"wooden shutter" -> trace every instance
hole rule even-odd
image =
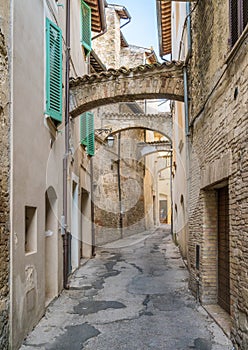
[[[230,0],[230,42],[231,46],[234,46],[235,42],[238,40],[239,34],[239,29],[238,31],[239,25],[239,17],[238,12],[239,14],[238,7],[238,1],[240,0]]]
[[[87,151],[88,155],[93,156],[94,154],[95,149],[95,145],[94,140],[95,142],[94,135],[94,117],[93,113],[88,113],[88,138]]]
[[[95,152],[95,147],[94,128],[94,114],[90,112],[87,112],[80,116],[80,143],[85,146],[87,147],[87,154],[91,156],[93,156]]]
[[[47,18],[46,21],[46,113],[57,122],[62,122],[62,34],[61,29],[52,22]]]
[[[242,14],[243,26],[243,30],[244,30],[248,22],[248,2],[247,0],[243,0],[242,7]]]
[[[85,146],[87,146],[87,113],[85,113],[80,116],[80,143]]]
[[[85,54],[88,55],[91,51],[91,8],[82,0],[81,1],[81,43],[84,48]]]

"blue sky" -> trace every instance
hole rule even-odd
[[[156,7],[155,0],[108,0],[108,3],[112,4],[111,3],[125,6],[130,14],[132,18],[130,23],[123,27],[122,31],[128,43],[148,48],[153,47],[158,57],[158,37],[157,28]]]

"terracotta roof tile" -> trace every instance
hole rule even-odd
[[[141,72],[145,73],[145,72],[157,70],[162,70],[166,68],[170,69],[174,67],[177,68],[182,68],[184,64],[182,61],[165,61],[167,62],[160,63],[148,64],[140,65],[136,67],[132,68],[121,67],[118,69],[110,68],[106,71],[100,72],[99,74],[95,73],[94,73],[90,75],[85,75],[81,77],[73,78],[70,79],[70,86],[74,86],[77,85],[82,82],[85,83],[91,83],[95,81],[99,81],[103,80],[107,78],[114,78],[118,77],[122,75],[127,76],[134,74],[137,74]]]

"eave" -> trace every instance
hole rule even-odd
[[[91,28],[93,32],[99,33],[105,30],[106,26],[105,11],[105,1],[103,0],[84,0],[91,8],[91,15],[92,13],[91,20]]]
[[[171,54],[172,49],[171,40],[171,1],[163,1],[157,0],[156,4],[157,6],[158,31],[159,37],[159,46],[160,56],[165,56],[163,55]]]

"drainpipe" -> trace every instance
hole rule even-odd
[[[125,26],[130,23],[131,19],[131,16],[126,8],[127,7],[123,7],[123,9],[126,13],[128,18],[127,22],[125,22],[122,26],[121,24],[120,29],[124,27]]]
[[[62,224],[63,246],[63,285],[65,289],[68,289],[68,234],[67,229],[68,225],[67,224],[68,220],[67,211],[67,180],[68,166],[69,144],[69,85],[70,63],[70,0],[67,0],[66,3],[66,62],[65,85],[65,152],[63,160],[63,211]]]
[[[172,149],[172,145],[171,144],[170,160],[170,188],[171,204],[171,235],[173,238],[173,195],[172,178],[172,157],[173,153]]]
[[[96,249],[95,242],[95,214],[94,209],[95,211],[94,202],[94,188],[93,181],[94,177],[93,170],[93,157],[91,157],[90,160],[90,178],[91,196],[91,223],[92,241],[92,256],[95,256],[95,247]]]
[[[121,133],[118,133],[118,152],[117,169],[118,187],[119,206],[120,215],[119,218],[119,224],[121,236],[122,239],[123,237],[123,219],[122,204],[121,187],[120,169],[120,162],[121,144]]]
[[[187,36],[188,46],[188,50],[185,62],[185,66],[183,68],[184,89],[184,98],[185,118],[185,130],[186,136],[190,136],[189,127],[189,116],[188,103],[189,105],[188,96],[188,85],[187,68],[187,64],[189,60],[191,53],[192,49],[191,30],[191,5],[188,1],[186,4],[187,26]]]

